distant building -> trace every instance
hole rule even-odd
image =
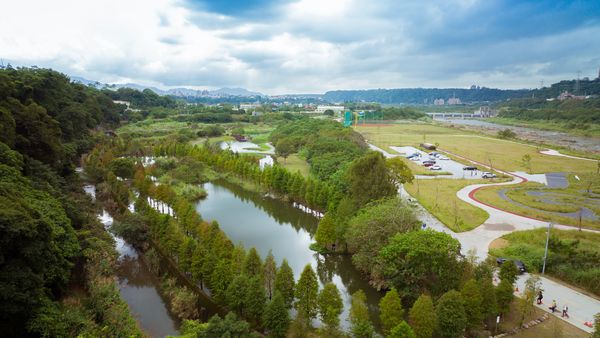
[[[564,91],[558,96],[558,100],[562,101],[565,100],[571,99],[582,100],[586,98],[585,96],[578,96],[568,92],[569,91]]]
[[[437,99],[434,100],[434,105],[439,106],[441,106],[445,104],[445,100],[441,98]]]
[[[345,108],[344,106],[336,106],[322,105],[318,105],[315,111],[317,113],[323,113],[327,110],[331,110],[335,112],[342,112],[346,109]]]
[[[259,166],[260,170],[263,170],[266,166],[270,166],[272,167],[274,165],[274,161],[272,157],[268,155],[263,158],[259,160]]]
[[[460,105],[462,103],[460,99],[455,97],[454,97],[447,99],[447,104],[450,105]]]
[[[247,110],[252,110],[261,106],[260,103],[243,103],[241,104],[240,105],[240,109]]]
[[[259,111],[253,111],[252,114],[252,116],[259,116],[263,115],[263,112]]]
[[[473,113],[481,117],[493,117],[497,116],[497,111],[496,111],[489,106],[481,106],[478,110]]]

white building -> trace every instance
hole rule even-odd
[[[269,155],[268,155],[263,158],[259,160],[259,167],[262,171],[266,166],[271,166],[271,168],[274,164],[274,159]]]
[[[259,103],[242,103],[239,108],[245,110],[252,110],[261,106],[260,105]]]
[[[447,99],[447,104],[450,105],[457,105],[461,104],[461,100],[458,98],[454,97]]]
[[[315,111],[317,113],[323,113],[327,110],[331,110],[335,112],[342,112],[346,109],[345,108],[344,106],[334,106],[322,105],[318,105]]]
[[[445,100],[441,98],[437,99],[434,100],[434,105],[440,106],[445,104]]]

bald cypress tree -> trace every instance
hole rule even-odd
[[[310,264],[307,264],[304,269],[296,286],[295,291],[296,300],[295,307],[298,312],[304,317],[308,326],[310,325],[310,321],[316,317],[318,308],[317,298],[318,292],[318,284],[317,277]]]

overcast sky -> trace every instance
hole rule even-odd
[[[504,88],[531,88],[565,79],[574,79],[581,70],[581,77],[596,77],[600,66],[600,0],[591,1],[397,0],[255,0],[211,1],[167,0],[3,0],[0,4],[0,58],[14,65],[48,67],[73,75],[110,83],[132,82],[163,87],[183,86],[205,88],[235,86],[270,94],[297,93],[319,93],[334,89],[399,88],[407,87],[467,87],[472,84]]]

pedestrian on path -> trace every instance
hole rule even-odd
[[[570,318],[568,314],[568,306],[565,304],[563,307],[562,313],[562,317]]]
[[[553,299],[552,304],[549,308],[552,312],[552,313],[556,312],[557,304],[555,300],[554,301]]]
[[[537,297],[537,303],[538,305],[542,304],[543,294],[541,290],[540,290]]]

